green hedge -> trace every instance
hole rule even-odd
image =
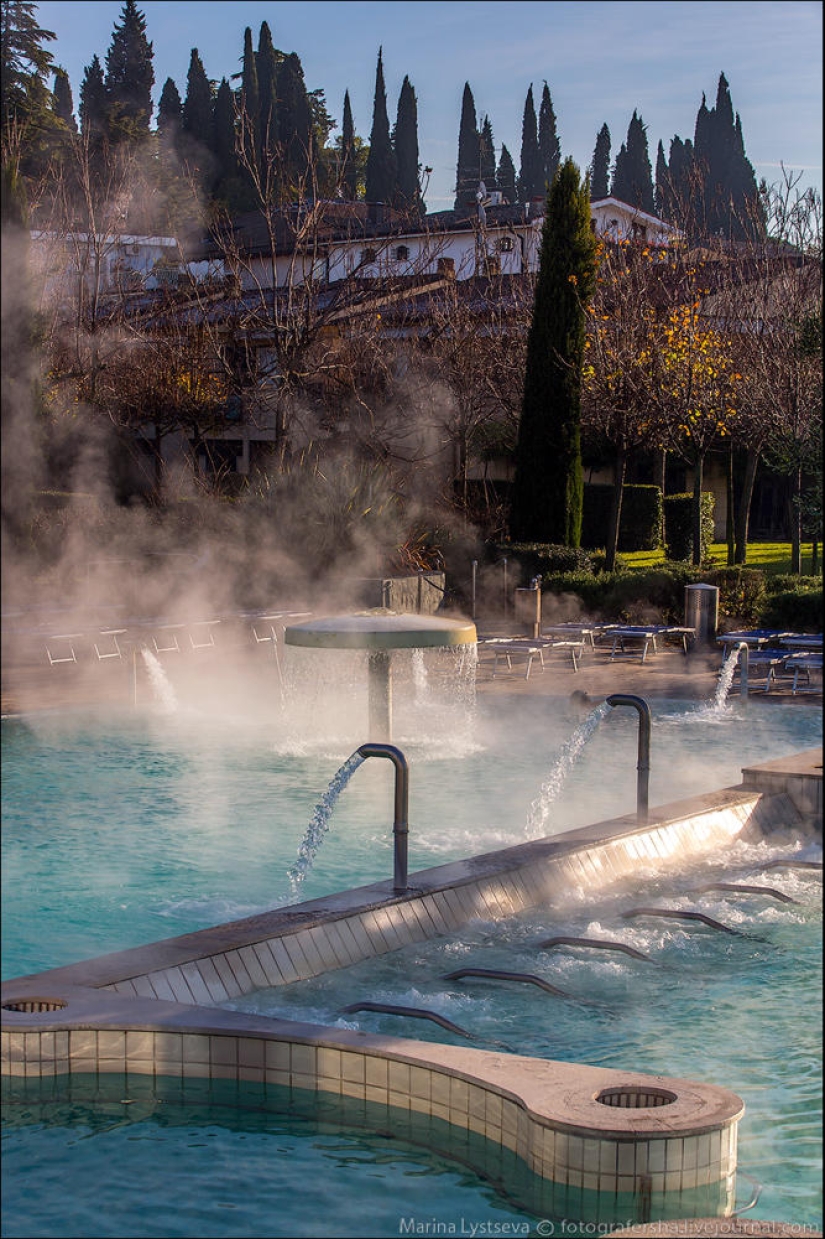
[[[693,551],[693,520],[694,498],[692,494],[667,495],[664,500],[664,510],[666,555],[669,560],[680,561],[691,560]],[[713,533],[715,498],[711,492],[703,492],[701,496],[700,557],[703,562],[707,557],[713,540]]]
[[[820,581],[817,588],[797,590],[788,590],[772,594],[768,597],[760,614],[760,626],[797,632],[823,632],[823,589]]]
[[[588,573],[593,571],[593,563],[586,551],[561,545],[537,543],[507,543],[494,546],[494,558],[499,560],[505,556],[512,565],[514,577],[517,584],[526,586],[536,575],[542,578],[554,574],[580,571]]]
[[[654,550],[660,548],[663,516],[663,501],[661,489],[655,485],[628,485],[623,486],[618,549],[622,551]],[[613,491],[613,486],[587,483],[584,487],[582,545],[588,548],[604,547],[608,530]]]

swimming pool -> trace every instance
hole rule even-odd
[[[315,807],[338,769],[363,739],[334,735],[319,742],[274,718],[266,724],[208,712],[124,711],[2,720],[3,897],[4,979],[214,925],[293,901],[289,874]],[[409,871],[523,842],[534,833],[529,824],[544,783],[554,784],[541,816],[543,833],[552,834],[635,810],[636,718],[632,711],[614,710],[603,720],[561,781],[551,778],[579,719],[558,699],[498,699],[479,702],[470,731],[432,729],[410,742],[399,738],[410,767]],[[821,713],[798,702],[786,709],[734,706],[720,713],[694,704],[663,702],[653,705],[650,796],[651,805],[741,782],[741,767],[821,744]],[[366,762],[354,775],[335,807],[330,829],[301,888],[304,900],[382,879],[392,874],[392,772],[387,762]]]
[[[321,791],[351,750],[332,741],[296,744],[294,735],[201,714],[142,713],[4,721],[4,864],[5,975],[11,976],[220,922],[289,900],[288,871]],[[523,841],[532,807],[577,722],[558,703],[497,700],[492,707],[479,706],[472,731],[446,745],[443,733],[405,745],[411,768],[410,869]],[[819,713],[798,703],[792,709],[764,711],[736,705],[721,718],[702,714],[700,707],[663,703],[654,709],[651,803],[739,781],[742,765],[812,746],[822,736]],[[355,1211],[379,1176],[395,1212],[376,1221],[373,1232],[343,1219],[329,1234],[398,1234],[398,1209],[421,1220],[448,1217],[535,1224],[535,1216],[499,1197],[490,1205],[490,1187],[476,1175],[459,1175],[440,1197],[439,1188],[453,1172],[407,1148],[388,1164],[372,1138],[355,1135],[355,1151],[342,1156],[345,1205]],[[390,875],[391,788],[382,763],[367,764],[348,785],[304,890],[306,898]],[[548,834],[630,810],[634,807],[636,722],[616,711],[597,730],[548,806]],[[621,1024],[640,1033],[610,1050],[632,1068],[653,1070],[670,1055],[670,1069],[703,1079],[692,1036],[681,1034],[659,1060],[651,1049],[674,1033],[670,1004],[641,982]],[[10,1138],[23,1159],[36,1158],[41,1174],[58,1185],[81,1140],[83,1166],[90,1142],[83,1133],[96,1120],[81,1108],[53,1126],[18,1123]],[[311,1192],[302,1218],[293,1184],[315,1173],[317,1149],[307,1146],[283,1184],[294,1207],[267,1228],[245,1233],[312,1234],[320,1205]],[[795,1170],[789,1198],[769,1197],[767,1215],[806,1221],[817,1208]],[[129,1159],[131,1174],[170,1186],[163,1167],[174,1154],[149,1130],[132,1129],[126,1144],[156,1147],[157,1170]],[[197,1233],[234,1234],[220,1190],[210,1196]],[[225,1118],[230,1162],[251,1146],[243,1111]],[[796,1123],[806,1149],[812,1142],[807,1098],[794,1095],[788,1130]],[[187,1222],[178,1217],[179,1229],[133,1229],[142,1203],[131,1198],[129,1230],[92,1233],[185,1234]],[[691,986],[719,971],[719,960],[699,956],[689,974]],[[263,1163],[285,1135],[258,1132]],[[372,961],[363,976],[373,991],[387,961]],[[730,974],[759,994],[758,968]],[[87,1233],[68,1220],[64,1200],[56,1234]],[[455,943],[419,947],[414,964],[430,950],[456,951]],[[24,1217],[13,1234],[45,1234]],[[773,1077],[771,1051],[759,1065],[760,1079]],[[181,1149],[210,1144],[193,1129]],[[806,1029],[804,1053],[816,1062],[816,1049]],[[426,1039],[426,1025],[398,1031]],[[570,1055],[587,1062],[580,1037]],[[818,934],[816,911],[803,922]],[[495,1039],[518,1048],[499,1028]],[[547,1043],[537,1052],[562,1058]],[[514,1003],[523,1024],[524,995]],[[322,1018],[338,1018],[334,1003]],[[716,1066],[727,1071],[724,1048]]]

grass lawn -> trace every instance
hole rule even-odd
[[[791,547],[789,543],[749,542],[747,549],[747,562],[745,567],[760,568],[770,575],[791,573]],[[621,560],[631,569],[649,568],[666,562],[663,550],[620,553]],[[710,559],[714,567],[727,567],[727,545],[723,543],[713,543],[710,549]],[[802,574],[811,573],[812,557],[812,542],[802,543]],[[822,547],[818,546],[818,557],[817,575],[822,575]]]

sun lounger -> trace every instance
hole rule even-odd
[[[687,655],[689,642],[695,638],[695,629],[690,627],[659,625],[644,626],[638,625],[616,625],[603,628],[599,635],[600,642],[611,642],[609,657],[613,658],[630,653],[633,646],[641,646],[641,662],[644,663],[650,653],[654,654],[658,651],[657,641],[677,640]]]
[[[796,694],[799,684],[800,674],[805,676],[805,684],[810,688],[811,684],[811,670],[818,670],[821,674],[823,665],[822,654],[810,651],[800,651],[792,654],[785,658],[782,665],[784,670],[793,674],[793,680],[791,690],[792,694]]]

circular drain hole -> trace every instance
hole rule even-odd
[[[677,1100],[677,1094],[663,1089],[647,1088],[640,1086],[622,1086],[615,1088],[605,1089],[596,1095],[595,1100],[604,1105],[620,1108],[642,1108],[659,1107],[671,1104]]]
[[[2,1009],[29,1014],[58,1011],[66,1007],[67,1003],[63,1000],[57,999],[30,998],[10,1001],[2,1004]]]

